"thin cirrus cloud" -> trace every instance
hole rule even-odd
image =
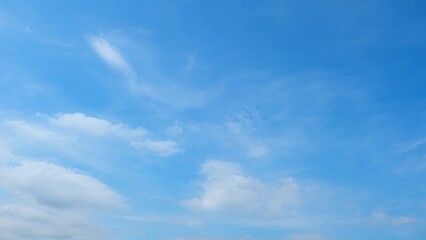
[[[278,184],[267,183],[244,173],[240,166],[234,163],[216,160],[207,160],[201,167],[200,173],[205,177],[201,184],[202,191],[201,195],[184,201],[183,204],[189,208],[207,211],[236,211],[241,213],[258,214],[280,214],[288,208],[297,205],[300,201],[301,186],[295,180],[289,177],[284,179]]]

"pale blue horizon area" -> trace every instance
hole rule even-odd
[[[303,0],[231,1],[79,1],[16,1],[0,1],[0,239],[15,240],[137,240],[142,239],[157,240],[377,240],[424,240],[426,236],[426,5],[423,1],[372,0],[368,1]]]

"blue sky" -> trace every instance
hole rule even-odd
[[[399,239],[422,240],[426,235],[426,67],[426,5],[421,1],[336,1],[332,0],[232,1],[20,1],[0,1],[0,238],[11,240],[89,240],[264,240],[318,240]]]

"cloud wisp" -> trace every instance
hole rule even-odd
[[[117,71],[121,74],[125,76],[129,83],[132,90],[136,90],[137,86],[136,80],[137,78],[136,74],[129,63],[125,59],[119,50],[103,37],[90,36],[89,41],[93,49],[98,56],[107,64],[113,69]]]

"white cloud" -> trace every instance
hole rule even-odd
[[[104,219],[110,218],[105,214],[128,207],[123,197],[97,178],[81,172],[76,169],[61,166],[60,163],[64,161],[71,166],[76,162],[91,165],[90,161],[100,161],[104,164],[110,164],[100,158],[98,152],[105,152],[105,148],[110,150],[111,142],[115,144],[120,141],[125,143],[142,142],[145,151],[161,155],[168,155],[181,151],[175,141],[157,141],[147,140],[147,135],[151,135],[145,129],[137,127],[133,128],[121,123],[113,123],[107,120],[86,115],[82,113],[62,113],[53,116],[37,115],[36,119],[28,120],[18,119],[0,121],[0,239],[17,240],[31,239],[38,240],[99,240],[107,230],[100,227],[96,221],[91,218],[101,213]],[[176,219],[169,220],[188,225],[197,225],[197,221],[190,219]],[[38,160],[49,158],[50,162]]]
[[[7,161],[0,161],[0,191],[2,195],[0,199],[0,239],[17,240],[33,239],[38,240],[60,240],[64,239],[75,240],[99,240],[105,230],[101,228],[90,219],[91,214],[114,211],[127,207],[124,198],[98,179],[75,170],[50,163],[28,159],[16,156],[7,149],[2,152],[1,158],[7,158]]]
[[[191,208],[209,211],[215,211],[228,210],[246,213],[255,213],[278,214],[282,212],[286,206],[291,206],[299,203],[300,186],[291,178],[284,179],[278,184],[273,184],[264,182],[254,177],[246,175],[239,166],[233,163],[215,160],[209,160],[202,164],[201,173],[206,178],[201,182],[202,192],[200,196],[184,201],[184,205]]]
[[[27,161],[15,166],[4,166],[0,167],[0,187],[11,193],[16,194],[31,201],[35,201],[39,204],[54,208],[73,208],[90,210],[97,209],[117,209],[125,206],[123,198],[96,178],[79,173],[71,169],[67,169],[51,163],[31,161]]]
[[[78,212],[60,210],[44,208],[37,206],[33,206],[28,204],[4,204],[0,206],[0,239],[15,240],[25,240],[29,239],[38,240],[61,240],[65,239],[74,240],[100,240],[102,235],[103,229],[93,225],[85,216]]]
[[[34,124],[31,124],[21,120],[18,120],[14,121],[6,121],[2,124],[10,129],[17,135],[25,136],[26,139],[31,141],[36,140],[51,141],[60,142],[67,139],[68,138],[64,136],[43,126],[38,126]]]
[[[12,162],[20,159],[16,156],[5,147],[0,145],[0,164],[2,164]],[[5,143],[0,143],[0,144],[4,144]]]
[[[266,145],[260,144],[251,144],[247,146],[247,151],[246,153],[248,157],[257,158],[263,157],[264,156],[268,154],[269,150],[269,149]]]
[[[107,120],[86,115],[83,113],[60,113],[51,117],[49,116],[40,115],[36,124],[34,121],[16,120],[6,120],[0,123],[0,141],[3,141],[3,145],[10,145],[10,148],[15,150],[20,149],[26,151],[40,152],[41,149],[46,152],[77,156],[83,156],[83,149],[89,150],[93,152],[93,148],[88,147],[91,145],[103,145],[110,140],[118,140],[142,152],[152,152],[161,156],[167,156],[184,151],[177,142],[168,139],[155,141],[147,138],[156,136],[141,127],[130,127],[121,123],[113,123]],[[174,133],[178,134],[179,129],[175,129]],[[55,148],[51,148],[50,145],[55,145]],[[2,153],[0,148],[0,154]]]
[[[109,134],[114,135],[128,139],[132,139],[139,138],[144,136],[148,133],[146,129],[140,128],[130,128],[123,124],[114,124],[106,120],[88,116],[82,113],[70,113],[66,114],[62,113],[57,115],[54,117],[49,119],[52,124],[56,125],[61,127],[74,129],[88,134],[96,135],[100,136]]]
[[[178,153],[183,151],[183,149],[180,149],[177,143],[177,142],[171,140],[161,141],[155,141],[148,139],[144,141],[136,141],[132,143],[132,147],[133,146],[137,149],[143,152],[148,151],[154,152],[158,155],[163,156],[167,156]]]
[[[64,167],[58,164],[64,160],[71,166],[76,162],[87,164],[87,160],[100,161],[105,162],[104,159],[98,159],[98,153],[106,150],[100,147],[111,148],[111,142],[115,143],[119,140],[130,145],[134,142],[141,142],[144,151],[162,155],[168,155],[181,151],[176,142],[167,140],[163,141],[154,141],[147,139],[148,131],[138,127],[133,128],[121,123],[113,123],[107,120],[86,115],[82,113],[62,113],[53,116],[37,115],[37,119],[28,120],[18,119],[0,121],[0,198],[0,239],[17,240],[31,239],[38,240],[99,240],[107,230],[100,227],[96,221],[90,218],[103,214],[122,209],[127,207],[124,197],[94,176],[83,173],[75,169]],[[176,218],[169,221],[194,226],[198,224],[197,220]],[[37,160],[47,158],[52,162],[41,161]],[[31,159],[21,156],[32,156],[38,159]],[[103,217],[108,220],[108,215]]]

